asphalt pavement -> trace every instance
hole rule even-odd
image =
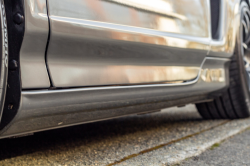
[[[250,119],[234,121],[222,120],[203,120],[197,112],[196,108],[192,104],[186,107],[180,108],[172,108],[166,109],[161,112],[157,113],[142,115],[136,115],[105,121],[92,123],[44,132],[36,133],[32,136],[12,139],[6,139],[0,140],[0,166],[19,165],[53,165],[57,166],[64,165],[73,166],[77,165],[81,166],[104,165],[165,165],[179,164],[187,158],[199,155],[215,143],[223,140],[244,130],[250,126]]]
[[[227,140],[226,141],[214,144],[211,148],[200,155],[185,160],[183,163],[179,164],[181,166],[233,166],[249,166],[250,164],[250,131],[248,128],[248,130]]]

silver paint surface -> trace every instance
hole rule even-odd
[[[50,22],[51,24],[51,35],[47,58],[48,67],[51,75],[53,85],[56,87],[74,87],[91,86],[114,85],[145,84],[149,84],[166,83],[178,81],[190,81],[198,77],[200,66],[208,52],[210,44],[209,5],[209,1],[197,0],[188,1],[182,0],[175,1],[171,0],[166,1],[160,0],[153,1],[131,0],[122,1],[118,0],[48,0]]]
[[[209,56],[224,57],[228,57],[227,58],[232,56],[234,52],[236,42],[236,38],[237,30],[239,29],[240,25],[240,13],[239,8],[240,0],[221,0],[221,11],[219,23],[219,39],[217,40],[212,40],[211,42],[211,46],[209,54]]]
[[[45,60],[45,53],[48,36],[49,30],[49,25],[47,13],[46,0],[24,0],[25,12],[25,33],[23,42],[22,47],[20,53],[21,75],[22,84],[22,88],[50,88],[50,83],[46,67]]]
[[[206,58],[199,77],[194,84],[187,84],[184,86],[172,86],[167,84],[153,85],[129,86],[115,86],[91,88],[60,90],[26,91],[22,91],[22,99],[21,106],[15,118],[2,132],[2,137],[7,136],[43,130],[68,126],[77,124],[84,123],[133,114],[150,111],[156,109],[160,109],[172,106],[180,102],[181,97],[184,103],[190,103],[195,101],[190,97],[196,97],[196,102],[205,98],[198,95],[206,95],[214,91],[220,90],[228,85],[228,76],[226,73],[228,59],[218,59]],[[222,74],[209,75],[205,79],[201,77],[206,76],[207,71],[211,72],[215,71]]]

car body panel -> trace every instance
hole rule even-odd
[[[22,82],[22,88],[25,89],[46,88],[50,88],[50,82],[46,66],[45,59],[45,55],[46,47],[48,39],[49,31],[49,23],[47,13],[46,0],[24,0],[25,10],[25,33],[22,46],[20,53],[21,74]]]
[[[111,0],[106,1],[100,0],[48,0],[49,13],[51,33],[47,56],[47,62],[49,71],[51,75],[51,80],[54,87],[75,87],[113,85],[152,84],[194,80],[198,75],[202,63],[209,50],[210,42],[209,11],[209,5],[208,1],[198,0],[193,0],[192,3],[181,0],[177,1],[167,0],[169,1],[158,0],[153,2],[138,0],[134,1],[128,0],[123,1]]]
[[[216,40],[212,40],[210,50],[208,56],[213,56],[218,57],[229,58],[233,55],[235,47],[236,39],[236,33],[240,26],[240,18],[239,7],[240,1],[238,0],[221,0],[220,11],[219,34],[219,38]]]
[[[22,94],[22,99],[20,108],[17,115],[9,125],[3,130],[1,135],[2,137],[9,136],[55,128],[57,128],[96,121],[118,117],[119,117],[131,114],[143,113],[154,110],[159,110],[163,108],[195,102],[202,100],[211,99],[210,97],[214,97],[213,91],[217,93],[228,86],[228,73],[229,59],[207,58],[202,65],[202,69],[196,81],[192,83],[187,83],[183,86],[174,86],[166,84],[154,85],[128,86],[114,86],[94,88],[68,89],[62,90],[24,91]]]

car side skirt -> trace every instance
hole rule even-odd
[[[22,91],[21,105],[17,115],[15,117],[1,132],[1,138],[26,134],[46,130],[86,123],[119,117],[127,115],[149,112],[153,110],[157,110],[173,106],[186,104],[215,98],[214,94],[219,95],[228,87],[228,68],[230,60],[222,58],[211,58],[207,57],[202,64],[202,69],[197,78],[189,82],[172,84],[164,84],[124,86],[118,86],[96,87],[76,89],[46,90]]]

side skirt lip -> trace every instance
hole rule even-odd
[[[111,117],[105,118],[94,120],[84,122],[80,122],[72,124],[60,125],[48,128],[41,129],[37,129],[30,131],[26,132],[16,133],[9,135],[3,135],[5,134],[0,135],[0,139],[8,138],[12,138],[28,136],[33,135],[35,133],[50,130],[62,128],[66,127],[70,127],[78,125],[81,125],[89,123],[93,123],[101,121],[110,120],[124,117],[134,115],[146,114],[150,112],[146,110],[147,111],[135,112],[123,115]],[[200,100],[204,101],[207,100],[207,95],[202,95],[200,96],[188,98],[193,102],[196,103],[196,101]],[[190,104],[188,103],[181,103],[184,104]],[[183,98],[183,100],[186,100],[186,98]],[[141,106],[136,106],[139,107]],[[211,100],[210,98],[209,100]]]
[[[199,78],[195,83],[183,86],[170,86],[162,87],[162,85],[158,87],[146,87],[139,88],[137,86],[117,88],[119,87],[110,87],[111,89],[104,88],[100,89],[93,88],[87,89],[81,89],[42,91],[23,91],[22,96],[21,105],[17,115],[1,132],[0,138],[23,134],[75,125],[119,117],[134,114],[146,112],[155,109],[160,109],[173,106],[178,105],[196,102],[200,100],[205,100],[214,96],[213,92],[217,93],[225,89],[228,85],[228,76],[227,71],[229,59],[215,58],[207,58],[204,64]],[[221,76],[217,78],[213,76]]]

